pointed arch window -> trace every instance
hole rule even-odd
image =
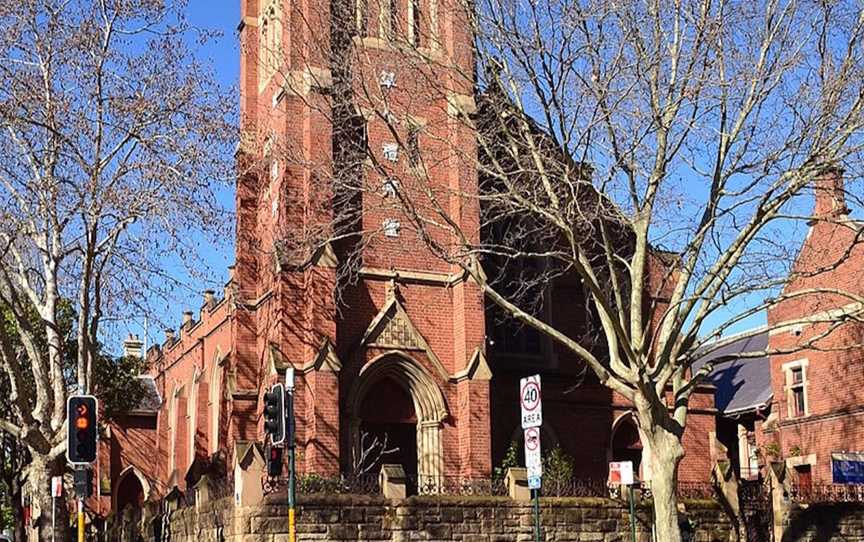
[[[261,31],[259,46],[259,56],[262,66],[262,74],[261,83],[263,87],[282,66],[284,55],[284,30],[281,0],[270,0],[262,12],[260,25]]]
[[[355,0],[355,7],[356,29],[358,36],[365,37],[369,35],[369,4],[368,0]]]
[[[195,441],[197,429],[197,409],[201,371],[196,367],[190,387],[190,393],[187,405],[188,434],[187,437],[187,456],[191,465],[195,457]]]
[[[408,40],[412,46],[419,48],[423,45],[422,41],[422,15],[421,0],[409,0],[408,7],[409,11],[408,16],[409,25],[408,26]]]
[[[211,455],[216,453],[219,448],[219,430],[221,407],[222,381],[221,383],[222,366],[224,361],[224,357],[217,353],[210,375],[209,386],[209,404],[210,414],[209,418],[210,422],[209,435],[209,451]]]
[[[180,406],[181,400],[184,394],[184,386],[175,386],[169,405],[168,415],[169,419],[168,473],[169,477],[175,472],[178,466],[177,458],[180,416]]]

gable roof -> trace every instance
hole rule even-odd
[[[448,380],[449,375],[442,363],[408,315],[399,298],[396,281],[392,279],[387,291],[387,300],[385,304],[369,325],[362,339],[362,345],[386,349],[401,349],[424,351],[441,379]]]
[[[142,387],[143,394],[140,401],[131,411],[132,413],[149,414],[156,414],[162,406],[162,399],[157,388],[155,380],[152,376],[146,375],[141,375],[137,377]]]
[[[769,405],[773,397],[770,366],[770,359],[766,356],[735,359],[718,363],[707,380],[716,387],[715,396],[715,407],[724,415],[740,414],[759,410]],[[693,363],[694,371],[704,366],[707,362],[731,355],[767,350],[769,334],[768,329],[754,334],[748,332],[747,336],[724,339],[724,343],[717,347],[717,343],[706,345],[715,349]]]

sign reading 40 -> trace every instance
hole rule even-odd
[[[520,399],[522,426],[523,429],[542,426],[542,420],[541,384],[539,374],[533,376],[521,379],[520,384]]]

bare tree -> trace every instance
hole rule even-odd
[[[65,401],[70,388],[86,391],[94,387],[91,379],[105,320],[130,316],[130,312],[148,303],[142,291],[158,292],[171,277],[161,266],[165,252],[189,248],[224,220],[213,191],[234,171],[230,163],[233,134],[230,104],[206,67],[194,61],[194,46],[208,35],[193,31],[182,17],[186,2],[129,2],[117,0],[33,0],[14,2],[3,0],[0,5],[0,205],[0,302],[10,313],[15,334],[0,333],[0,366],[10,382],[10,397],[18,423],[0,420],[0,429],[22,441],[33,458],[29,478],[42,511],[51,509],[50,476],[63,473]],[[61,323],[63,305],[72,306],[74,345],[66,344]],[[49,518],[42,514],[39,539],[50,539]],[[74,348],[72,367],[63,362]]]
[[[813,188],[842,190],[838,170],[846,169],[846,192],[853,197],[862,166],[864,13],[856,2],[697,0],[480,0],[468,3],[439,0],[432,11],[414,7],[410,21],[392,15],[393,4],[337,2],[324,7],[331,32],[314,32],[320,17],[307,18],[308,57],[283,59],[281,45],[263,55],[288,95],[301,98],[309,113],[333,124],[332,160],[315,161],[291,137],[280,139],[287,174],[280,193],[282,209],[303,209],[307,222],[275,223],[282,259],[305,263],[325,244],[336,246],[344,282],[360,267],[372,248],[386,243],[397,218],[401,250],[422,248],[473,279],[502,314],[544,335],[603,384],[632,403],[651,473],[659,539],[678,542],[676,486],[690,399],[713,365],[693,369],[694,360],[714,348],[710,342],[746,319],[792,299],[824,296],[843,310],[820,313],[806,322],[824,324],[822,331],[794,348],[817,348],[838,328],[861,320],[862,296],[836,288],[783,289],[792,280],[830,270],[793,268],[797,243],[786,243],[802,223],[821,219],[857,229],[845,216],[809,212]],[[542,310],[550,287],[563,283],[581,286],[580,298],[562,301],[579,305],[595,327],[577,327]],[[856,249],[861,234],[831,267],[835,268]],[[387,81],[387,69],[398,73],[397,85]],[[271,142],[270,133],[260,133],[257,140]],[[463,31],[473,43],[458,43]],[[418,124],[418,109],[430,116]],[[384,157],[388,143],[396,154]]]
[[[357,478],[370,473],[375,469],[381,467],[383,461],[389,456],[399,452],[399,447],[389,447],[389,435],[385,434],[381,437],[362,431],[361,430],[358,441],[352,449],[352,459],[351,468],[348,474],[352,477]]]

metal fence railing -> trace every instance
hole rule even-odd
[[[708,500],[717,498],[717,490],[713,484],[709,482],[679,482],[677,488],[677,496],[681,499]]]
[[[608,498],[610,495],[610,489],[605,479],[595,478],[549,478],[543,480],[542,495],[548,497],[575,497],[598,498]]]
[[[455,476],[409,476],[407,480],[407,488],[410,493],[422,495],[478,496],[507,496],[507,490],[504,479],[495,477],[489,478],[475,478]]]
[[[790,501],[805,504],[832,503],[864,503],[864,485],[824,484],[801,484],[797,485],[793,485],[789,492]]]
[[[458,476],[407,476],[406,481],[407,495],[478,496],[502,497],[509,495],[505,478],[498,476],[486,478]],[[300,474],[295,482],[297,495],[380,495],[382,491],[379,480],[379,474],[329,476],[314,474]],[[558,498],[617,498],[622,495],[619,487],[609,485],[605,478],[545,477],[540,496]],[[815,486],[797,487],[793,490],[793,499],[802,502],[864,502],[864,486]],[[676,495],[681,499],[717,499],[716,488],[709,482],[679,482]],[[223,478],[208,480],[206,493],[200,489],[202,498],[213,501],[234,496],[234,476],[228,476]],[[283,475],[277,478],[266,478],[262,481],[266,493],[286,491],[289,477]],[[196,488],[191,487],[178,495],[178,508],[195,507],[198,496]],[[637,488],[643,498],[652,498],[650,483],[642,482]]]
[[[328,477],[312,474],[298,476],[296,489],[299,494],[339,494],[372,495],[379,494],[381,490],[377,474],[349,475],[344,475],[333,477]],[[280,481],[287,485],[287,478],[283,477]]]

